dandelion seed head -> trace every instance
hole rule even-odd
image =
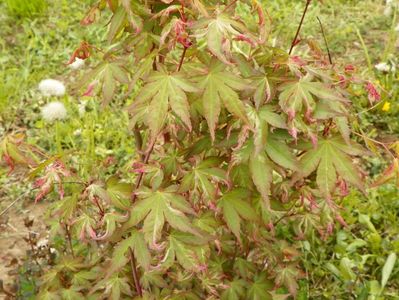
[[[60,81],[53,79],[45,79],[40,82],[38,87],[41,93],[45,96],[63,96],[65,93],[65,89],[66,91],[64,84]]]
[[[57,102],[52,102],[47,104],[42,108],[41,112],[42,116],[46,121],[51,122],[57,120],[62,120],[66,118],[67,116],[67,112],[65,107],[63,103],[56,101]]]
[[[70,64],[69,65],[70,68],[74,70],[80,69],[85,63],[85,61],[84,60],[77,57],[76,57],[74,62]]]

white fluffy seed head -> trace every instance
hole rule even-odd
[[[379,62],[376,66],[375,64],[375,68],[379,71],[384,72],[388,72],[390,71],[390,67],[387,63],[383,62],[380,63]]]
[[[41,112],[42,116],[46,121],[51,122],[57,120],[62,120],[66,118],[67,116],[67,112],[65,107],[63,103],[56,101],[57,102],[52,102],[47,104],[42,108]]]
[[[64,84],[60,81],[53,79],[45,79],[40,82],[38,87],[41,93],[45,96],[63,96],[65,93],[65,89],[66,91]]]
[[[74,62],[70,64],[69,65],[70,68],[74,70],[76,70],[82,67],[85,63],[85,61],[84,60],[79,58],[75,58]]]

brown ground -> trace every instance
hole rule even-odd
[[[43,218],[47,204],[43,203],[34,204],[33,200],[28,197],[25,201],[26,207],[21,207],[23,203],[17,203],[0,218],[0,280],[2,280],[6,291],[14,293],[15,292],[18,275],[18,268],[22,263],[31,245],[23,239],[28,237],[29,232],[39,240],[44,239],[47,231],[43,221]],[[29,219],[34,221],[32,227],[28,228],[25,225],[25,220]],[[0,291],[0,299],[11,299],[14,297],[8,297]],[[3,203],[4,198],[1,201],[0,212],[6,207],[8,206]]]

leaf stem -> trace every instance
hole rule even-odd
[[[226,12],[229,8],[235,4],[238,0],[235,0],[233,1],[229,4],[223,9],[222,13]]]
[[[72,243],[72,239],[70,229],[69,231],[69,227],[65,222],[65,229],[69,245],[72,256],[73,257],[75,257],[74,251]]]
[[[361,45],[363,49],[367,63],[369,72],[372,73],[373,71],[373,69],[369,53],[367,47],[361,34],[358,28],[356,26],[356,32],[361,43]]]
[[[61,142],[60,125],[58,119],[55,123],[56,144],[57,148],[57,152],[60,154],[62,154],[62,146]]]
[[[319,17],[318,16],[316,17],[319,23],[321,31],[326,47],[326,48],[328,55],[329,61],[331,65],[333,64],[332,57],[332,55],[331,55],[327,40],[325,33],[324,28],[321,21]]]
[[[187,47],[184,47],[180,60],[177,70],[178,73],[180,71],[183,64],[185,55],[186,55]]]
[[[135,258],[133,250],[129,246],[130,257],[130,261],[132,272],[133,277],[136,290],[140,297],[142,297],[142,289],[139,280]]]
[[[290,50],[289,51],[289,55],[291,55],[293,49],[297,43],[297,39],[303,24],[304,20],[305,17],[309,6],[310,6],[311,0],[307,0],[307,2],[303,13],[301,19],[300,23],[297,29],[297,31],[293,40],[291,44]]]

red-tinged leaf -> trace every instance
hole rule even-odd
[[[395,182],[398,187],[399,185],[399,161],[396,157],[391,164],[389,166],[383,173],[383,174],[379,176],[379,177],[372,185],[372,187],[376,187],[381,185],[393,179],[395,179]]]
[[[204,90],[202,97],[202,103],[204,111],[204,117],[206,118],[211,134],[213,141],[215,138],[215,129],[217,125],[222,104],[229,112],[243,121],[244,123],[249,124],[249,122],[244,104],[240,99],[236,91],[241,90],[248,89],[248,87],[243,79],[236,76],[225,71],[225,66],[219,63],[214,63],[206,75],[199,78],[200,82],[199,83]]]
[[[288,114],[290,119],[293,119],[297,113],[302,112],[308,114],[315,112],[316,104],[315,97],[320,99],[338,102],[345,102],[346,100],[340,95],[323,83],[310,81],[312,77],[306,76],[295,82],[290,82],[282,84],[279,88],[280,93],[279,98],[279,106]]]
[[[213,18],[207,18],[201,19],[192,25],[191,29],[195,31],[195,35],[198,39],[205,37],[209,51],[225,64],[231,64],[230,57],[231,57],[230,40],[237,36],[244,35],[255,44],[253,36],[248,32],[244,24],[236,20],[231,19],[227,14],[222,13]]]

